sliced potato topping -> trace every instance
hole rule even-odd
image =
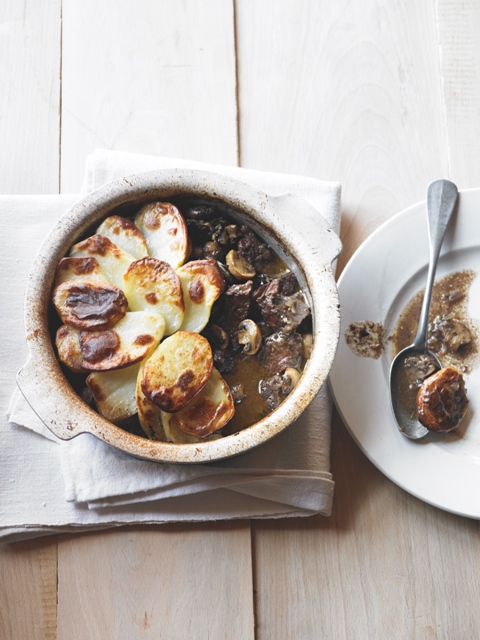
[[[209,435],[222,428],[233,417],[235,410],[233,399],[229,387],[218,371],[214,368],[208,381],[203,388],[188,404],[175,414],[176,423],[183,432],[202,438]]]
[[[162,314],[166,322],[166,335],[170,335],[179,329],[183,321],[184,315],[184,301],[181,283],[179,278],[173,269],[167,262],[151,257],[145,257],[131,263],[124,277],[126,295],[131,311],[143,310]]]
[[[140,364],[137,364],[130,367],[113,371],[92,372],[86,379],[86,383],[94,398],[99,413],[108,420],[115,423],[125,420],[136,414],[138,410],[136,399],[136,386]]]
[[[182,265],[189,255],[191,248],[189,237],[185,221],[181,213],[173,204],[164,202],[146,204],[139,212],[134,221],[145,239],[150,256],[166,261],[175,269]]]
[[[105,281],[106,279],[100,268],[96,259],[92,257],[90,258],[83,257],[79,258],[66,257],[61,259],[57,267],[55,282],[55,287],[56,287],[64,282],[72,279],[81,278],[96,279]]]
[[[213,367],[213,358],[211,348],[207,339],[197,333],[191,332],[179,331],[163,341],[145,364],[141,383],[143,392],[153,402],[163,410],[173,413],[185,406],[206,384],[211,374]]]
[[[133,221],[130,219],[115,215],[105,219],[98,228],[96,233],[109,238],[113,243],[136,259],[142,258],[148,254],[146,242],[140,231]]]
[[[164,412],[161,412],[162,416],[163,431],[164,431],[166,441],[177,444],[183,444],[196,443],[214,440],[221,438],[221,433],[216,432],[201,438],[185,432],[179,427],[177,419],[177,414],[172,414]]]
[[[185,313],[181,329],[185,331],[201,332],[207,325],[214,302],[219,298],[225,287],[225,281],[221,272],[214,260],[198,260],[189,262],[176,270],[182,284],[185,306]]]
[[[66,281],[55,288],[53,295],[53,303],[63,322],[79,329],[103,329],[111,327],[126,315],[128,303],[124,293],[117,287],[105,281],[78,277]]]
[[[144,393],[142,389],[142,385],[144,362],[140,366],[136,386],[136,400],[138,411],[139,424],[149,438],[153,440],[166,441],[166,437],[163,426],[162,419],[162,410],[154,404]]]
[[[109,239],[108,237],[97,234],[80,242],[73,246],[70,252],[70,257],[94,257],[97,261],[101,270],[109,281],[118,287],[123,290],[124,285],[123,276],[134,258],[116,245]]]
[[[98,331],[83,331],[64,324],[57,333],[57,345],[60,359],[70,368],[75,371],[109,371],[126,367],[138,363],[149,355],[158,344],[164,334],[165,326],[165,321],[160,314],[150,314],[146,312],[129,312],[115,325],[114,329]]]

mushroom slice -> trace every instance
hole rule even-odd
[[[130,367],[113,371],[92,372],[86,379],[86,383],[92,394],[99,412],[104,417],[108,420],[114,423],[123,421],[136,414],[138,410],[136,399],[136,386],[140,364],[137,364]]]
[[[222,274],[215,261],[211,260],[190,261],[177,270],[182,286],[185,305],[185,313],[181,329],[185,331],[201,332],[208,323],[212,306],[222,293],[225,287],[225,282]]]
[[[146,241],[149,254],[168,263],[175,269],[182,265],[188,257],[191,248],[186,223],[181,213],[173,204],[164,202],[154,202],[146,205],[140,210],[135,219],[136,224]]]
[[[173,269],[167,262],[151,257],[145,257],[131,263],[124,276],[125,290],[131,311],[143,310],[162,314],[166,322],[166,335],[170,335],[179,329],[183,321],[184,315],[184,301],[181,283],[179,278]]]
[[[113,215],[105,219],[98,228],[96,233],[108,238],[116,245],[135,259],[140,259],[148,254],[146,242],[139,229],[131,219]]]
[[[138,363],[149,355],[163,337],[165,328],[165,321],[160,314],[151,314],[144,312],[129,312],[115,325],[114,330],[90,331],[81,330],[65,325],[58,330],[56,343],[60,359],[70,368],[74,371],[109,371],[126,367]]]
[[[186,405],[206,384],[211,374],[213,367],[213,358],[211,348],[206,338],[194,332],[179,331],[163,341],[145,364],[143,371],[143,378],[141,384],[143,392],[153,402],[163,410],[172,413],[176,412]]]
[[[260,348],[262,340],[262,336],[258,325],[251,319],[247,318],[238,324],[237,343],[244,345],[243,352],[248,355],[253,355],[257,353]]]
[[[66,257],[61,259],[57,267],[55,279],[55,287],[56,287],[66,281],[78,278],[85,278],[105,281],[106,277],[101,271],[96,259],[92,257],[90,258],[83,257],[79,258]]]
[[[144,393],[142,389],[142,384],[144,363],[141,363],[139,370],[136,385],[136,402],[138,410],[138,416],[140,425],[143,430],[150,439],[165,442],[166,438],[164,431],[162,420],[162,410],[154,404]]]
[[[225,426],[233,417],[235,409],[231,392],[229,387],[218,371],[214,368],[208,381],[202,389],[188,404],[175,414],[176,422],[181,430],[189,434],[202,438],[211,434]]]
[[[187,444],[215,440],[222,437],[220,433],[218,432],[213,433],[204,437],[198,437],[185,432],[179,427],[177,419],[177,414],[172,414],[164,412],[161,412],[163,431],[165,435],[165,439],[169,442],[177,444]]]
[[[118,287],[123,290],[124,285],[123,276],[134,258],[116,245],[108,238],[101,235],[97,234],[80,242],[73,246],[70,252],[70,256],[75,257],[94,257],[97,261],[101,270],[109,281]]]
[[[85,278],[74,278],[64,282],[55,288],[53,295],[53,303],[63,322],[79,329],[103,329],[113,326],[126,314],[128,305],[126,296],[119,288],[105,281]]]

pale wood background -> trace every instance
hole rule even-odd
[[[342,254],[339,273],[358,245],[387,218],[423,198],[429,181],[448,176],[461,188],[480,186],[480,5],[476,0],[182,0],[3,0],[0,7],[0,193],[32,194],[80,191],[85,156],[97,146],[297,173],[341,181],[343,189]],[[184,639],[421,639],[470,640],[480,635],[480,548],[477,522],[442,512],[406,494],[379,473],[358,450],[337,415],[333,425],[332,464],[336,490],[333,517],[304,520],[139,528],[42,540],[0,546],[0,639],[141,638]]]

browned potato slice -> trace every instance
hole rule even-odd
[[[179,331],[163,341],[145,364],[141,384],[143,392],[153,402],[163,410],[173,413],[185,406],[206,384],[211,374],[213,367],[213,358],[211,348],[207,340],[198,333]]]
[[[179,427],[177,419],[177,414],[172,414],[164,412],[161,412],[162,416],[162,423],[166,441],[177,444],[199,443],[200,442],[215,440],[221,438],[221,433],[216,432],[201,438],[185,432]]]
[[[135,222],[145,239],[150,256],[166,261],[175,269],[184,263],[188,256],[191,248],[186,223],[181,213],[173,204],[162,202],[146,204],[136,216]]]
[[[209,435],[222,428],[233,418],[235,411],[233,399],[229,387],[218,371],[214,368],[208,381],[203,388],[188,404],[175,414],[176,423],[183,432],[201,438]]]
[[[91,280],[84,278],[75,278],[64,282],[55,289],[53,295],[53,303],[59,315],[64,323],[80,329],[102,329],[111,327],[124,317],[128,306],[127,299],[122,291],[114,285],[102,280]]]
[[[222,273],[214,260],[198,260],[189,262],[178,269],[177,273],[182,284],[185,306],[185,312],[181,330],[186,331],[201,332],[208,323],[212,306],[222,293],[225,287],[225,282]]]
[[[126,367],[138,363],[149,355],[163,337],[165,328],[165,321],[161,315],[142,312],[129,312],[115,325],[114,330],[92,331],[84,331],[64,325],[58,330],[56,343],[60,359],[70,368],[75,371],[109,371]]]
[[[131,311],[143,310],[162,314],[166,322],[166,335],[170,335],[179,329],[182,323],[184,315],[184,302],[182,288],[179,278],[173,269],[167,262],[151,257],[145,257],[131,263],[124,277],[125,289]]]
[[[448,365],[426,378],[419,389],[416,400],[416,404],[419,421],[430,430],[437,432],[447,432],[457,427],[467,412],[469,402],[467,397],[462,373]]]
[[[162,410],[154,404],[144,393],[142,389],[142,384],[144,363],[140,365],[137,378],[136,391],[136,402],[138,410],[138,416],[140,425],[146,434],[150,439],[164,442],[166,439],[162,423]]]
[[[55,287],[69,280],[79,278],[84,278],[107,281],[105,276],[101,271],[97,261],[95,258],[77,258],[67,257],[61,259],[57,267],[55,282]]]
[[[117,215],[113,215],[105,219],[95,232],[108,238],[116,245],[127,253],[131,255],[134,259],[138,259],[148,255],[146,243],[144,238],[135,224],[132,220]]]
[[[104,236],[97,234],[86,239],[73,246],[70,252],[70,257],[94,257],[97,261],[101,270],[109,281],[119,288],[123,290],[124,285],[123,276],[130,264],[135,258],[115,245],[111,240]]]
[[[120,422],[131,417],[137,413],[136,392],[136,385],[140,363],[129,367],[113,371],[94,372],[87,377],[86,383],[94,398],[99,413],[111,422]]]

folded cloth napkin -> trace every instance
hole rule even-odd
[[[0,346],[2,383],[0,390],[1,415],[6,417],[0,431],[0,540],[11,541],[62,532],[99,529],[130,524],[248,518],[270,518],[330,514],[334,485],[329,469],[331,402],[326,385],[297,422],[271,441],[237,457],[216,463],[182,466],[138,460],[85,433],[68,442],[61,441],[48,430],[15,388],[14,375],[28,356],[22,326],[23,292],[32,259],[42,239],[64,211],[78,200],[78,196],[0,196],[0,214],[7,243],[2,254],[4,281],[0,296],[7,330]],[[111,180],[141,171],[174,167],[202,169],[233,176],[274,196],[289,192],[305,198],[338,232],[340,185],[297,176],[282,175],[180,160],[98,150],[87,161],[83,190],[87,192]]]

